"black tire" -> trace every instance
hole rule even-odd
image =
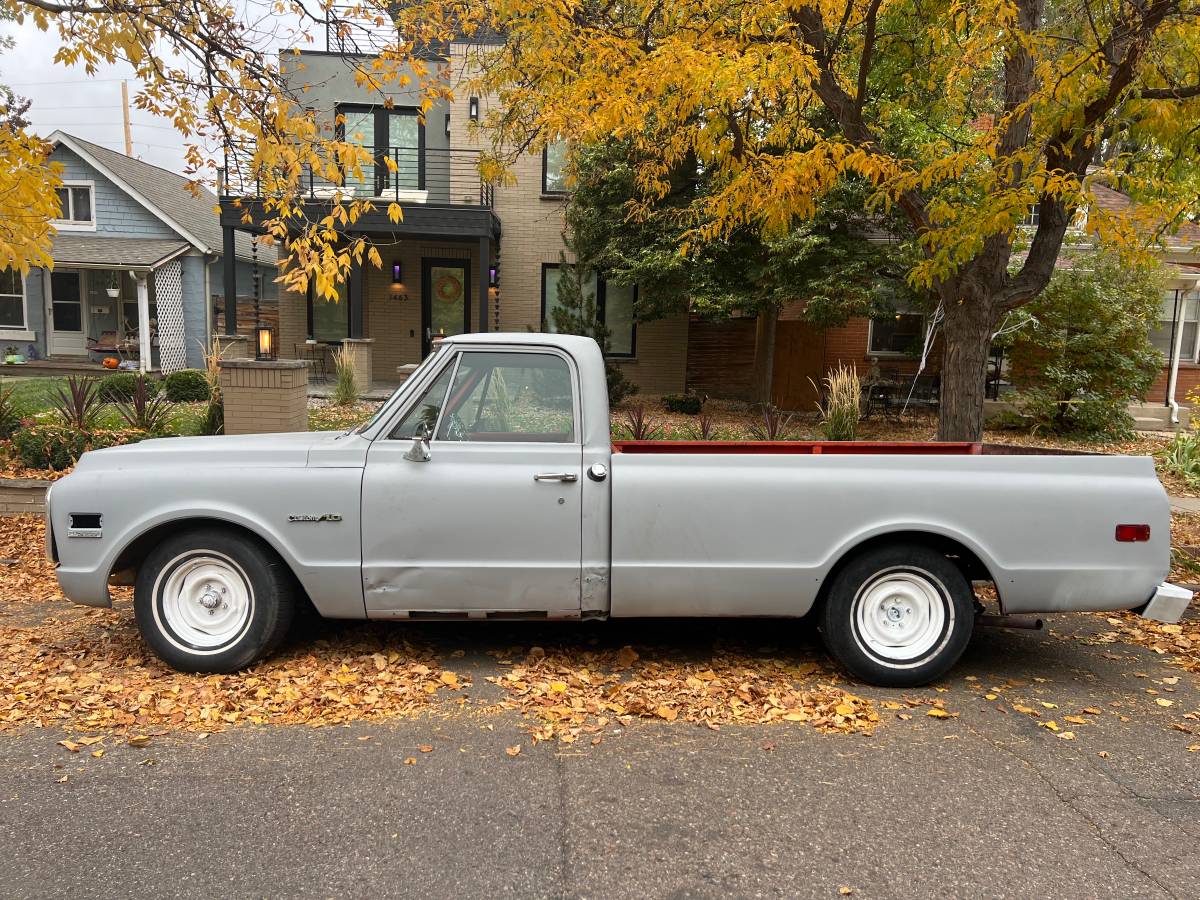
[[[275,651],[285,637],[293,617],[296,603],[294,581],[290,571],[273,550],[255,538],[229,529],[202,527],[176,534],[155,547],[140,566],[135,585],[135,614],[142,636],[159,657],[175,669],[187,672],[226,673],[238,671]]]
[[[918,544],[899,543],[879,546],[862,551],[841,568],[830,585],[819,619],[822,638],[830,654],[856,677],[871,684],[887,687],[914,687],[928,683],[946,673],[957,662],[969,643],[974,623],[972,587],[956,565],[939,552]]]

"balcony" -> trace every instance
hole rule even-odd
[[[375,199],[407,205],[411,204],[492,208],[494,196],[494,187],[479,176],[479,150],[470,149],[421,147],[390,147],[377,150],[368,147],[375,165],[364,166],[360,177],[347,171],[340,181],[323,177],[306,166],[301,177],[301,189],[309,200],[355,199]],[[222,191],[222,197],[262,198],[259,181],[244,163],[239,165],[240,154],[227,154]]]
[[[334,200],[370,199],[377,207],[346,227],[347,232],[500,239],[500,223],[493,211],[494,187],[479,176],[479,150],[469,149],[425,147],[393,147],[371,151],[372,163],[364,166],[360,176],[347,171],[341,180],[326,178],[306,166],[299,181],[307,219],[319,218]],[[223,225],[254,231],[243,219],[247,209],[254,224],[267,217],[264,201],[268,199],[248,162],[250,153],[227,152],[219,188]],[[401,205],[404,217],[400,223],[391,222],[386,209],[393,202]]]

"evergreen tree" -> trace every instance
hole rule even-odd
[[[543,326],[544,330],[552,330],[558,333],[580,335],[593,338],[599,345],[605,357],[606,377],[610,404],[615,406],[638,389],[609,358],[611,332],[600,319],[594,293],[584,290],[583,277],[586,270],[578,263],[568,262],[564,254],[560,254],[559,277],[557,288],[557,303],[552,312],[552,329]]]

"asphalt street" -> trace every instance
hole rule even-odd
[[[4,897],[673,897],[1200,897],[1200,754],[1185,749],[1200,739],[1177,730],[1182,711],[1200,708],[1200,693],[1191,677],[1141,649],[1073,640],[1064,633],[1102,619],[1053,621],[1055,634],[995,631],[982,634],[937,694],[958,717],[934,720],[915,709],[909,721],[888,710],[874,735],[823,735],[801,724],[711,730],[681,722],[613,728],[598,746],[529,745],[515,717],[462,714],[333,728],[241,727],[210,735],[167,734],[140,748],[110,742],[102,758],[64,752],[55,729],[35,729],[0,735],[0,886]],[[1060,711],[1086,706],[1104,709],[1069,741],[978,692],[980,681],[1016,681]],[[1146,690],[1180,674],[1170,710],[1154,704]],[[480,652],[461,662],[483,675],[495,661]],[[857,692],[882,702],[904,694],[863,687]],[[475,630],[470,639],[477,649],[488,641],[488,632]],[[742,625],[772,635],[777,623]],[[638,625],[624,624],[625,638],[638,639]]]

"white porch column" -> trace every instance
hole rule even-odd
[[[139,370],[144,373],[150,370],[152,363],[148,279],[146,273],[140,272],[136,274],[136,281],[139,333]]]

